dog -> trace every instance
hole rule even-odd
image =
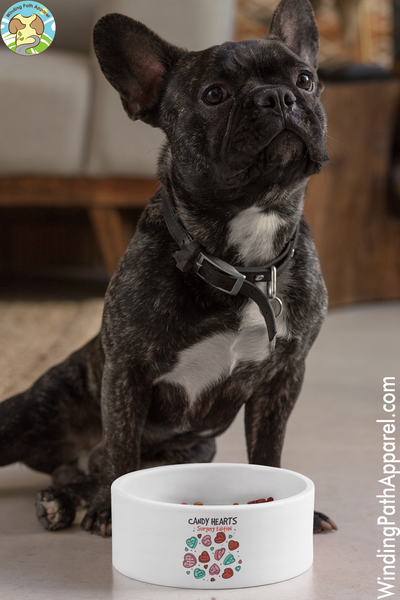
[[[41,18],[34,13],[27,18],[20,14],[14,16],[9,23],[9,32],[12,34],[16,34],[15,40],[16,46],[16,53],[21,54],[26,54],[26,49],[37,46],[40,42],[41,36],[44,31],[44,24]]]
[[[215,439],[229,427],[241,407],[245,404],[245,426],[249,463],[279,467],[286,424],[302,386],[307,354],[318,333],[327,309],[327,294],[314,245],[302,212],[307,181],[329,161],[326,148],[327,119],[320,101],[321,85],[317,78],[318,30],[309,0],[282,0],[276,10],[267,39],[225,43],[199,52],[191,52],[166,42],[144,25],[120,14],[107,14],[94,27],[94,48],[104,75],[119,93],[127,116],[161,128],[167,136],[159,161],[160,188],[143,212],[136,233],[107,288],[100,334],[63,362],[49,370],[30,389],[0,403],[0,466],[18,461],[53,476],[53,485],[37,494],[36,513],[44,528],[52,531],[72,525],[77,507],[86,506],[82,529],[106,536],[111,535],[110,486],[117,477],[134,470],[160,465],[211,461],[215,452]],[[322,513],[315,513],[314,531],[333,529],[335,524]]]

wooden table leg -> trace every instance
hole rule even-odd
[[[118,209],[112,208],[93,207],[88,209],[90,219],[95,233],[100,246],[101,250],[106,266],[108,272],[111,277],[115,270],[119,260],[122,256],[127,248],[128,242],[127,236],[120,213]]]

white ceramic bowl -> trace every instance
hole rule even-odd
[[[257,586],[282,581],[300,575],[311,566],[313,559],[313,531],[314,485],[310,479],[293,471],[256,465],[208,463],[164,466],[133,472],[119,478],[112,484],[112,527],[113,565],[121,574],[145,582],[167,586],[201,589],[219,589]],[[248,505],[249,501],[271,497],[275,498],[273,502]],[[203,506],[193,505],[197,501],[204,502]]]

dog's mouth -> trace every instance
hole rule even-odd
[[[221,174],[222,181],[229,187],[239,186],[266,174],[276,167],[281,170],[296,165],[306,175],[311,175],[319,172],[330,160],[320,134],[316,137],[318,141],[305,135],[303,131],[294,124],[290,124],[276,133],[251,161],[246,163],[243,167],[239,168],[228,169]]]

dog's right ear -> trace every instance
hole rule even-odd
[[[154,126],[158,126],[158,109],[165,86],[166,76],[176,62],[185,51],[168,43],[158,36],[143,24],[121,14],[113,13],[105,16],[97,22],[93,32],[94,48],[101,68],[105,76],[114,88],[119,92],[123,106],[129,117],[134,120],[140,119]]]

